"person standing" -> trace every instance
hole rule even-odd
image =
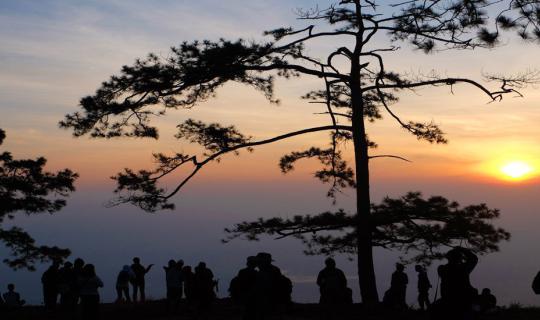
[[[255,256],[249,256],[246,261],[246,268],[241,269],[238,273],[236,277],[232,280],[229,288],[229,292],[233,301],[243,306],[244,310],[243,320],[249,320],[254,319],[256,315],[256,309],[254,295],[255,282],[257,277],[257,260]]]
[[[135,257],[131,266],[131,268],[134,274],[134,278],[132,282],[133,290],[133,302],[137,302],[138,298],[138,292],[140,292],[140,301],[143,302],[145,301],[145,275],[149,272],[153,265],[154,264],[150,264],[146,269],[140,262],[140,258]]]
[[[420,265],[416,265],[415,270],[418,274],[418,281],[417,285],[418,289],[418,302],[421,310],[425,310],[429,308],[431,304],[429,297],[429,289],[432,287],[424,267]]]
[[[43,287],[43,292],[44,304],[47,311],[53,311],[56,307],[58,294],[59,272],[59,268],[60,264],[58,261],[54,261],[52,265],[42,274],[41,280]]]
[[[280,286],[282,274],[280,269],[276,266],[272,264],[272,258],[271,254],[265,252],[261,252],[256,255],[258,271],[255,283],[254,292],[254,296],[257,314],[256,319],[264,319],[271,313],[277,311],[276,308],[280,299]]]
[[[164,266],[166,282],[167,298],[170,310],[174,308],[179,304],[181,298],[182,292],[182,271],[179,266],[178,263],[173,260],[168,261],[168,266]]]
[[[65,309],[72,305],[73,295],[71,287],[74,280],[73,266],[71,262],[65,262],[62,268],[59,269],[58,274],[58,289],[60,296],[60,301],[61,307]]]
[[[121,303],[124,301],[130,303],[131,299],[129,293],[129,284],[132,279],[134,279],[134,275],[131,269],[128,265],[124,265],[121,271],[118,273],[116,283],[117,300],[116,301],[117,303]]]
[[[83,269],[85,265],[85,261],[81,258],[78,258],[74,260],[73,267],[73,275],[71,287],[72,300],[71,303],[71,309],[74,313],[75,312],[80,299],[80,296],[79,279],[81,279],[83,275]]]
[[[191,266],[187,265],[182,267],[182,275],[184,282],[184,292],[188,306],[190,307],[192,306],[194,301],[196,288],[195,287],[195,276],[192,270]]]
[[[400,263],[396,263],[396,269],[392,275],[391,284],[391,289],[394,295],[395,301],[394,299],[395,305],[393,306],[400,308],[407,308],[406,299],[406,291],[408,283],[408,275],[404,272],[405,266]]]
[[[98,318],[99,310],[99,306],[100,298],[98,289],[104,285],[101,279],[96,275],[95,268],[92,264],[88,264],[84,266],[81,278],[79,280],[82,320],[93,320]]]
[[[177,260],[176,265],[177,270],[180,272],[181,282],[181,286],[179,294],[179,298],[180,300],[182,299],[184,295],[183,292],[184,290],[185,280],[183,276],[183,272],[184,262],[182,259],[178,259],[180,260]]]
[[[195,272],[194,276],[195,284],[195,299],[198,306],[198,310],[199,314],[204,314],[208,312],[208,309],[211,305],[215,298],[214,285],[215,287],[214,276],[212,272],[209,268],[208,269],[205,262],[200,262],[196,268],[195,266]]]

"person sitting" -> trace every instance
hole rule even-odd
[[[496,309],[497,305],[497,301],[496,297],[492,294],[490,289],[488,288],[484,288],[478,298],[480,310],[481,314],[482,313],[490,312]]]
[[[3,296],[4,303],[7,308],[17,308],[22,306],[25,304],[25,300],[21,300],[20,295],[19,293],[15,292],[15,285],[13,284],[8,284],[7,289],[8,287],[8,292],[4,293]]]
[[[344,304],[344,299],[346,294],[347,282],[345,275],[342,270],[338,269],[336,266],[335,260],[331,258],[327,258],[325,261],[325,268],[319,272],[317,279],[317,284],[320,290],[320,304],[326,304],[335,305]]]
[[[319,287],[320,293],[320,298],[319,302],[322,307],[322,311],[321,318],[326,319],[336,319],[341,318],[341,315],[337,313],[342,310],[344,305],[348,304],[348,298],[347,281],[344,272],[336,267],[336,263],[334,259],[329,257],[325,261],[325,268],[319,272],[316,283]]]

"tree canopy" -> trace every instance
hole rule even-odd
[[[492,225],[492,220],[499,217],[499,210],[488,208],[485,204],[471,205],[461,208],[457,202],[452,202],[441,196],[434,196],[424,199],[419,192],[409,192],[405,196],[395,199],[385,197],[380,204],[372,204],[372,213],[374,226],[372,244],[376,247],[400,251],[409,262],[428,264],[434,260],[444,258],[446,252],[449,247],[466,246],[475,252],[483,254],[499,250],[498,243],[510,239],[510,234],[502,228],[497,228]],[[343,253],[354,256],[357,252],[355,229],[357,219],[343,210],[335,212],[325,212],[315,215],[295,215],[291,218],[281,218],[259,219],[253,222],[243,222],[225,230],[230,235],[223,241],[227,242],[240,237],[257,242],[263,234],[278,238],[294,237],[303,241],[306,246],[305,253],[309,255],[332,255]]]
[[[66,204],[66,197],[75,190],[74,183],[78,175],[67,168],[54,173],[45,171],[46,159],[42,157],[34,159],[24,159],[20,160],[14,159],[10,152],[5,151],[0,154],[0,240],[10,251],[10,256],[3,260],[14,269],[21,268],[33,269],[35,262],[53,259],[62,259],[70,255],[70,250],[61,248],[37,245],[32,237],[21,228],[14,226],[8,229],[1,228],[2,223],[13,218],[20,213],[31,215],[42,213],[47,213],[51,214],[63,208]],[[0,128],[0,146],[6,136],[5,132]]]
[[[440,50],[470,50],[496,47],[504,30],[514,32],[527,41],[538,41],[540,37],[540,3],[530,0],[453,0],[405,1],[341,0],[332,5],[297,11],[299,19],[306,22],[306,28],[282,27],[264,32],[266,41],[227,40],[182,42],[165,57],[154,54],[123,67],[119,75],[113,76],[92,95],[80,99],[81,110],[67,115],[59,126],[73,130],[75,136],[89,135],[96,138],[137,137],[159,138],[158,129],[151,122],[153,117],[165,115],[170,109],[189,109],[216,96],[219,88],[230,81],[244,84],[262,93],[270,103],[280,103],[273,92],[276,78],[316,77],[321,85],[306,92],[303,98],[328,116],[328,125],[301,128],[258,141],[229,124],[207,123],[194,119],[185,119],[178,124],[176,138],[202,146],[201,154],[155,154],[156,167],[152,170],[125,170],[114,177],[117,182],[117,203],[131,203],[151,212],[175,207],[169,200],[207,164],[229,153],[238,155],[239,151],[314,132],[329,131],[329,144],[292,152],[282,157],[279,168],[285,173],[291,171],[299,160],[311,158],[321,161],[322,168],[315,173],[316,178],[331,185],[328,194],[332,198],[344,188],[354,188],[356,192],[356,212],[328,212],[319,215],[241,223],[230,231],[233,238],[244,233],[249,239],[265,233],[299,234],[325,231],[343,231],[341,235],[316,235],[308,238],[308,251],[325,253],[354,251],[358,256],[359,279],[363,301],[378,301],[371,247],[376,246],[419,251],[418,259],[440,256],[440,252],[427,252],[441,245],[451,245],[470,231],[470,243],[481,252],[496,250],[498,241],[509,239],[507,233],[487,223],[499,213],[482,205],[461,208],[441,197],[423,199],[415,192],[398,199],[385,199],[380,205],[373,205],[370,199],[369,162],[376,158],[387,157],[406,160],[399,155],[373,153],[378,143],[369,139],[365,124],[388,116],[407,132],[429,143],[445,144],[447,139],[442,129],[432,121],[421,122],[404,120],[392,109],[401,95],[425,87],[442,87],[469,86],[484,94],[488,102],[501,101],[506,94],[521,95],[519,89],[538,79],[538,73],[533,71],[515,75],[486,74],[480,79],[401,73],[388,67],[386,58],[399,52],[399,44],[428,53],[436,53]],[[158,184],[162,178],[189,165],[192,170],[170,189]],[[314,39],[323,40],[335,47],[320,55],[312,54],[308,47]],[[354,161],[348,164],[343,154],[346,143],[353,144]],[[444,239],[426,233],[439,229]],[[483,231],[486,238],[482,242],[478,238]]]

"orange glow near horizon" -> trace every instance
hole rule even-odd
[[[536,169],[538,165],[534,160],[523,158],[519,159],[515,158],[503,158],[482,165],[482,170],[487,174],[500,180],[511,182],[524,182],[538,176],[538,170]]]

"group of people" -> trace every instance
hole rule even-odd
[[[184,297],[189,307],[195,307],[198,314],[206,312],[216,297],[215,289],[217,289],[218,281],[214,279],[213,272],[207,267],[205,262],[201,262],[192,270],[191,266],[184,265],[183,260],[170,260],[167,266],[164,266],[167,292],[167,299],[169,303],[169,307],[176,310],[182,298]]]
[[[485,313],[494,310],[497,304],[496,298],[489,288],[484,288],[480,294],[477,289],[472,286],[470,280],[470,275],[478,263],[478,257],[471,251],[462,247],[457,247],[450,250],[446,255],[448,263],[438,267],[438,275],[440,279],[440,298],[432,304],[429,297],[429,291],[432,287],[425,269],[422,265],[415,265],[415,270],[418,274],[418,303],[421,310],[430,309],[437,319],[469,319],[476,313]],[[404,264],[396,263],[396,269],[392,275],[390,288],[385,292],[383,303],[388,307],[394,309],[403,309],[408,307],[405,299],[408,282]]]
[[[280,312],[291,303],[292,283],[290,279],[283,275],[280,269],[271,262],[273,262],[271,254],[265,252],[261,252],[254,256],[247,257],[246,266],[238,272],[237,276],[232,279],[229,288],[229,293],[234,302],[238,303],[244,307],[244,319],[263,319],[270,314]]]
[[[439,266],[437,271],[440,279],[440,299],[437,300],[439,283],[435,295],[435,302],[431,302],[429,292],[432,286],[424,266],[416,265],[415,270],[418,275],[418,303],[421,310],[430,309],[436,319],[470,319],[474,313],[487,312],[496,308],[497,300],[488,288],[484,288],[481,293],[471,285],[470,275],[478,262],[476,255],[466,248],[458,247],[451,250],[446,254],[447,264]],[[281,310],[291,303],[292,283],[273,262],[271,254],[265,252],[247,258],[246,267],[240,270],[230,283],[229,292],[232,300],[244,308],[244,319],[264,319],[266,315]],[[46,310],[53,311],[59,302],[61,307],[70,310],[75,310],[80,303],[83,319],[93,319],[97,317],[100,297],[98,289],[103,287],[103,282],[96,274],[94,266],[79,258],[72,263],[68,261],[64,263],[55,262],[42,274],[43,296]],[[176,309],[184,297],[188,306],[195,306],[198,312],[203,313],[208,310],[216,296],[217,283],[212,272],[202,261],[194,269],[184,264],[184,260],[170,260],[164,268],[167,291],[167,300],[170,307]],[[347,285],[347,280],[343,271],[337,268],[334,259],[326,258],[324,267],[318,274],[317,281],[320,291],[320,304],[324,313],[329,314],[343,306],[352,304],[352,291]],[[132,265],[124,265],[116,277],[117,303],[145,301],[145,277],[154,265],[142,266],[140,258],[134,257]],[[409,281],[403,264],[397,263],[396,268],[392,275],[390,288],[384,293],[383,304],[391,310],[402,310],[408,308],[406,301],[406,294]],[[8,291],[0,297],[0,304],[14,309],[25,304],[13,284],[8,284]]]
[[[118,274],[116,282],[117,302],[132,302],[129,292],[129,287],[132,286],[132,292],[133,302],[142,301],[143,303],[146,299],[145,288],[145,275],[150,271],[154,264],[151,264],[145,267],[141,264],[139,257],[134,257],[131,266],[125,264],[122,269]]]
[[[383,302],[387,307],[394,309],[406,309],[408,306],[406,302],[406,293],[409,280],[407,275],[405,272],[405,266],[400,263],[396,263],[396,269],[392,275],[390,288],[384,293]],[[415,270],[418,274],[418,280],[417,284],[418,292],[418,303],[422,311],[430,307],[431,303],[429,296],[429,291],[432,286],[430,282],[426,271],[424,267],[420,265],[416,265]]]
[[[44,273],[41,278],[43,289],[43,297],[46,310],[50,312],[54,311],[57,307],[58,301],[63,309],[68,310],[75,310],[80,303],[83,319],[96,319],[100,300],[98,288],[103,287],[103,282],[96,274],[95,268],[93,264],[86,264],[83,259],[78,258],[72,263],[68,261],[62,264],[56,260]]]
[[[176,308],[183,297],[185,297],[189,305],[197,304],[199,309],[203,309],[210,304],[215,297],[215,293],[214,288],[218,285],[211,270],[207,267],[205,262],[200,262],[195,268],[193,273],[191,266],[184,265],[184,260],[169,260],[168,264],[164,266],[167,294],[167,299],[171,308]],[[125,302],[129,303],[138,301],[145,302],[145,275],[152,269],[153,263],[146,267],[140,263],[140,259],[135,257],[131,266],[125,264],[118,274],[116,284],[117,297],[116,302],[121,303]],[[130,284],[132,288],[132,299],[129,293]]]
[[[100,298],[98,289],[103,287],[103,282],[96,274],[94,266],[90,264],[85,264],[83,260],[79,258],[72,263],[67,261],[62,265],[56,261],[44,272],[41,279],[43,287],[43,299],[46,310],[51,311],[55,310],[59,302],[62,309],[75,311],[80,302],[83,319],[97,319]],[[215,297],[214,288],[218,285],[211,270],[207,268],[205,262],[200,262],[193,272],[190,266],[185,266],[182,260],[170,260],[164,268],[167,288],[167,299],[171,307],[177,306],[184,295],[189,305],[196,304],[199,310],[205,310],[211,303]],[[132,265],[124,265],[118,274],[116,281],[117,303],[145,302],[146,298],[145,287],[145,276],[152,269],[153,265],[143,266],[139,257],[134,257]],[[6,293],[6,297],[12,297]]]

